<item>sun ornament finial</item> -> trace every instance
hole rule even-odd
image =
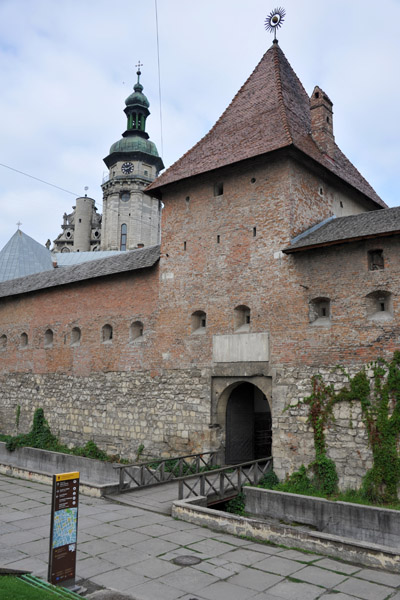
[[[274,43],[277,43],[276,32],[277,30],[282,24],[286,15],[285,9],[281,7],[278,7],[271,12],[268,16],[265,21],[265,27],[267,31],[274,32]]]

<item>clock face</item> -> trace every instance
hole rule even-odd
[[[124,174],[129,174],[133,172],[133,164],[130,162],[125,162],[124,164],[123,162],[121,169]]]

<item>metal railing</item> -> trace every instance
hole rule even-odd
[[[179,480],[179,500],[193,496],[201,496],[212,497],[216,500],[222,500],[229,496],[239,494],[244,483],[248,483],[256,486],[260,480],[272,466],[272,457],[269,457],[221,468],[210,471],[201,473],[195,476],[184,477]]]
[[[148,461],[144,463],[134,463],[126,465],[113,465],[115,469],[119,469],[119,482],[118,491],[119,493],[131,491],[135,489],[157,485],[171,481],[182,477],[195,475],[203,471],[209,471],[215,464],[217,452],[203,452],[205,453],[181,456],[179,457]]]

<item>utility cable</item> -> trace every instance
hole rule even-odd
[[[29,174],[21,171],[9,166],[2,163],[0,163],[0,167],[1,166],[8,169],[28,177],[38,181],[47,185],[53,187],[70,194],[74,195],[75,197],[79,197],[79,194],[72,192],[54,184],[50,183],[46,181]]]

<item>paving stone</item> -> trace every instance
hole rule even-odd
[[[322,590],[321,588],[310,584],[294,582],[285,580],[272,587],[268,591],[271,595],[290,600],[313,600],[321,595]]]
[[[334,592],[326,592],[328,593],[322,595],[319,600],[355,600],[355,596],[349,596],[346,594]]]
[[[29,571],[33,573],[33,575],[39,576],[43,572],[47,573],[47,564],[37,558],[29,557],[22,558],[23,559],[8,563],[7,566],[9,568],[19,570],[25,570]]]
[[[138,564],[133,564],[126,568],[131,571],[139,573],[151,579],[156,579],[171,572],[179,570],[181,567],[172,563],[173,562],[163,561],[154,557],[150,557],[150,559],[143,561]]]
[[[98,523],[90,527],[84,528],[84,532],[89,534],[94,537],[99,538],[108,537],[114,534],[120,534],[124,532],[124,529],[109,523]],[[79,525],[80,528],[80,522]]]
[[[213,539],[224,542],[231,545],[238,547],[247,546],[252,543],[248,540],[233,536],[234,535],[225,534],[221,533],[223,534],[216,535]]]
[[[132,591],[137,586],[145,582],[146,578],[140,574],[132,572],[122,568],[118,568],[91,578],[93,582],[111,589],[124,592],[125,591]]]
[[[300,580],[317,585],[322,586],[328,589],[334,588],[338,584],[345,580],[348,576],[346,575],[338,574],[331,571],[313,566],[308,566],[298,571],[297,570],[295,577]]]
[[[361,579],[352,578],[336,586],[336,590],[355,596],[364,600],[384,600],[389,594],[393,592],[393,588],[375,584]]]
[[[12,522],[13,523],[17,525],[18,521],[22,521],[22,520],[27,518],[31,516],[27,513],[21,511],[13,510],[9,507],[9,511],[1,516],[1,520],[6,523]]]
[[[287,559],[281,558],[278,556],[270,556],[257,563],[254,565],[256,568],[280,575],[285,575],[283,576],[291,575],[304,568],[303,564]]]
[[[121,528],[120,533],[114,534],[105,538],[109,541],[120,545],[129,547],[134,545],[140,542],[146,541],[151,539],[150,537],[132,530],[125,531]]]
[[[329,570],[346,574],[352,574],[360,571],[361,567],[328,558],[324,558],[315,563],[316,567],[317,566],[325,568]]]
[[[148,540],[140,542],[134,545],[134,549],[138,551],[146,553],[152,556],[158,556],[174,550],[179,546],[177,545],[162,539],[153,538],[149,538]]]
[[[283,580],[282,576],[272,574],[254,569],[248,568],[228,579],[229,583],[252,589],[259,592],[264,591]]]
[[[280,547],[275,546],[268,544],[264,544],[260,542],[254,542],[245,547],[247,548],[245,549],[252,550],[262,553],[272,555],[281,554],[284,550]]]
[[[77,563],[76,568],[78,576],[79,576],[85,579],[92,578],[93,576],[100,575],[107,572],[115,569],[116,565],[102,558],[96,557],[89,557],[82,560],[78,560]]]
[[[26,554],[14,548],[0,548],[0,566],[6,566],[13,562],[27,558]]]
[[[191,550],[197,552],[200,558],[206,559],[211,557],[221,555],[229,551],[232,547],[226,544],[209,538],[201,541],[190,544],[187,547]]]
[[[153,525],[148,525],[141,527],[136,530],[138,533],[142,533],[149,536],[155,537],[159,537],[164,536],[168,534],[176,533],[175,530],[163,524],[151,524]]]
[[[182,590],[186,592],[195,592],[217,581],[217,578],[211,575],[188,567],[186,567],[162,577],[157,580],[161,583],[164,583],[168,585]]]
[[[22,552],[31,556],[36,556],[45,552],[49,553],[49,536],[46,538],[38,539],[38,540],[15,546],[16,549]]]
[[[150,581],[135,587],[134,591],[134,595],[136,600],[175,600],[178,598],[182,598],[182,591],[177,589],[161,583],[157,581]]]
[[[131,548],[127,548],[123,547],[118,549],[118,551],[115,550],[101,554],[101,558],[114,564],[114,569],[115,566],[122,567],[126,567],[130,565],[140,563],[150,558],[150,555],[144,554],[146,553],[136,551]]]
[[[371,582],[377,583],[396,588],[396,587],[400,586],[400,575],[384,572],[380,570],[368,569],[363,569],[356,574],[357,578],[361,578],[367,580]]]
[[[25,543],[38,540],[41,536],[31,531],[15,531],[10,533],[2,535],[1,540],[2,545],[7,546],[16,547]]]
[[[254,565],[260,561],[265,560],[265,554],[249,550],[247,548],[240,548],[236,550],[232,550],[222,556],[223,559],[229,561],[236,562],[240,564],[247,565]]]
[[[245,600],[254,596],[254,591],[247,588],[243,588],[226,582],[221,581],[213,584],[204,589],[201,590],[202,597],[208,600]]]
[[[289,559],[294,560],[305,563],[311,563],[317,560],[320,556],[291,549],[289,550],[284,550],[279,553],[279,556]]]
[[[231,565],[236,567],[237,571],[233,569],[228,569],[227,566],[225,567],[213,565],[212,563],[206,561],[202,561],[202,562],[196,565],[192,565],[192,568],[196,569],[203,572],[208,573],[214,576],[219,579],[226,579],[231,576],[236,572],[246,568],[242,565]]]
[[[100,555],[106,552],[112,551],[118,551],[119,547],[117,544],[105,540],[99,539],[90,541],[79,544],[78,549],[81,553],[88,554],[94,556]]]
[[[169,541],[176,544],[183,545],[189,545],[204,539],[204,537],[191,531],[176,531],[176,530],[171,533],[162,536],[162,539]]]

